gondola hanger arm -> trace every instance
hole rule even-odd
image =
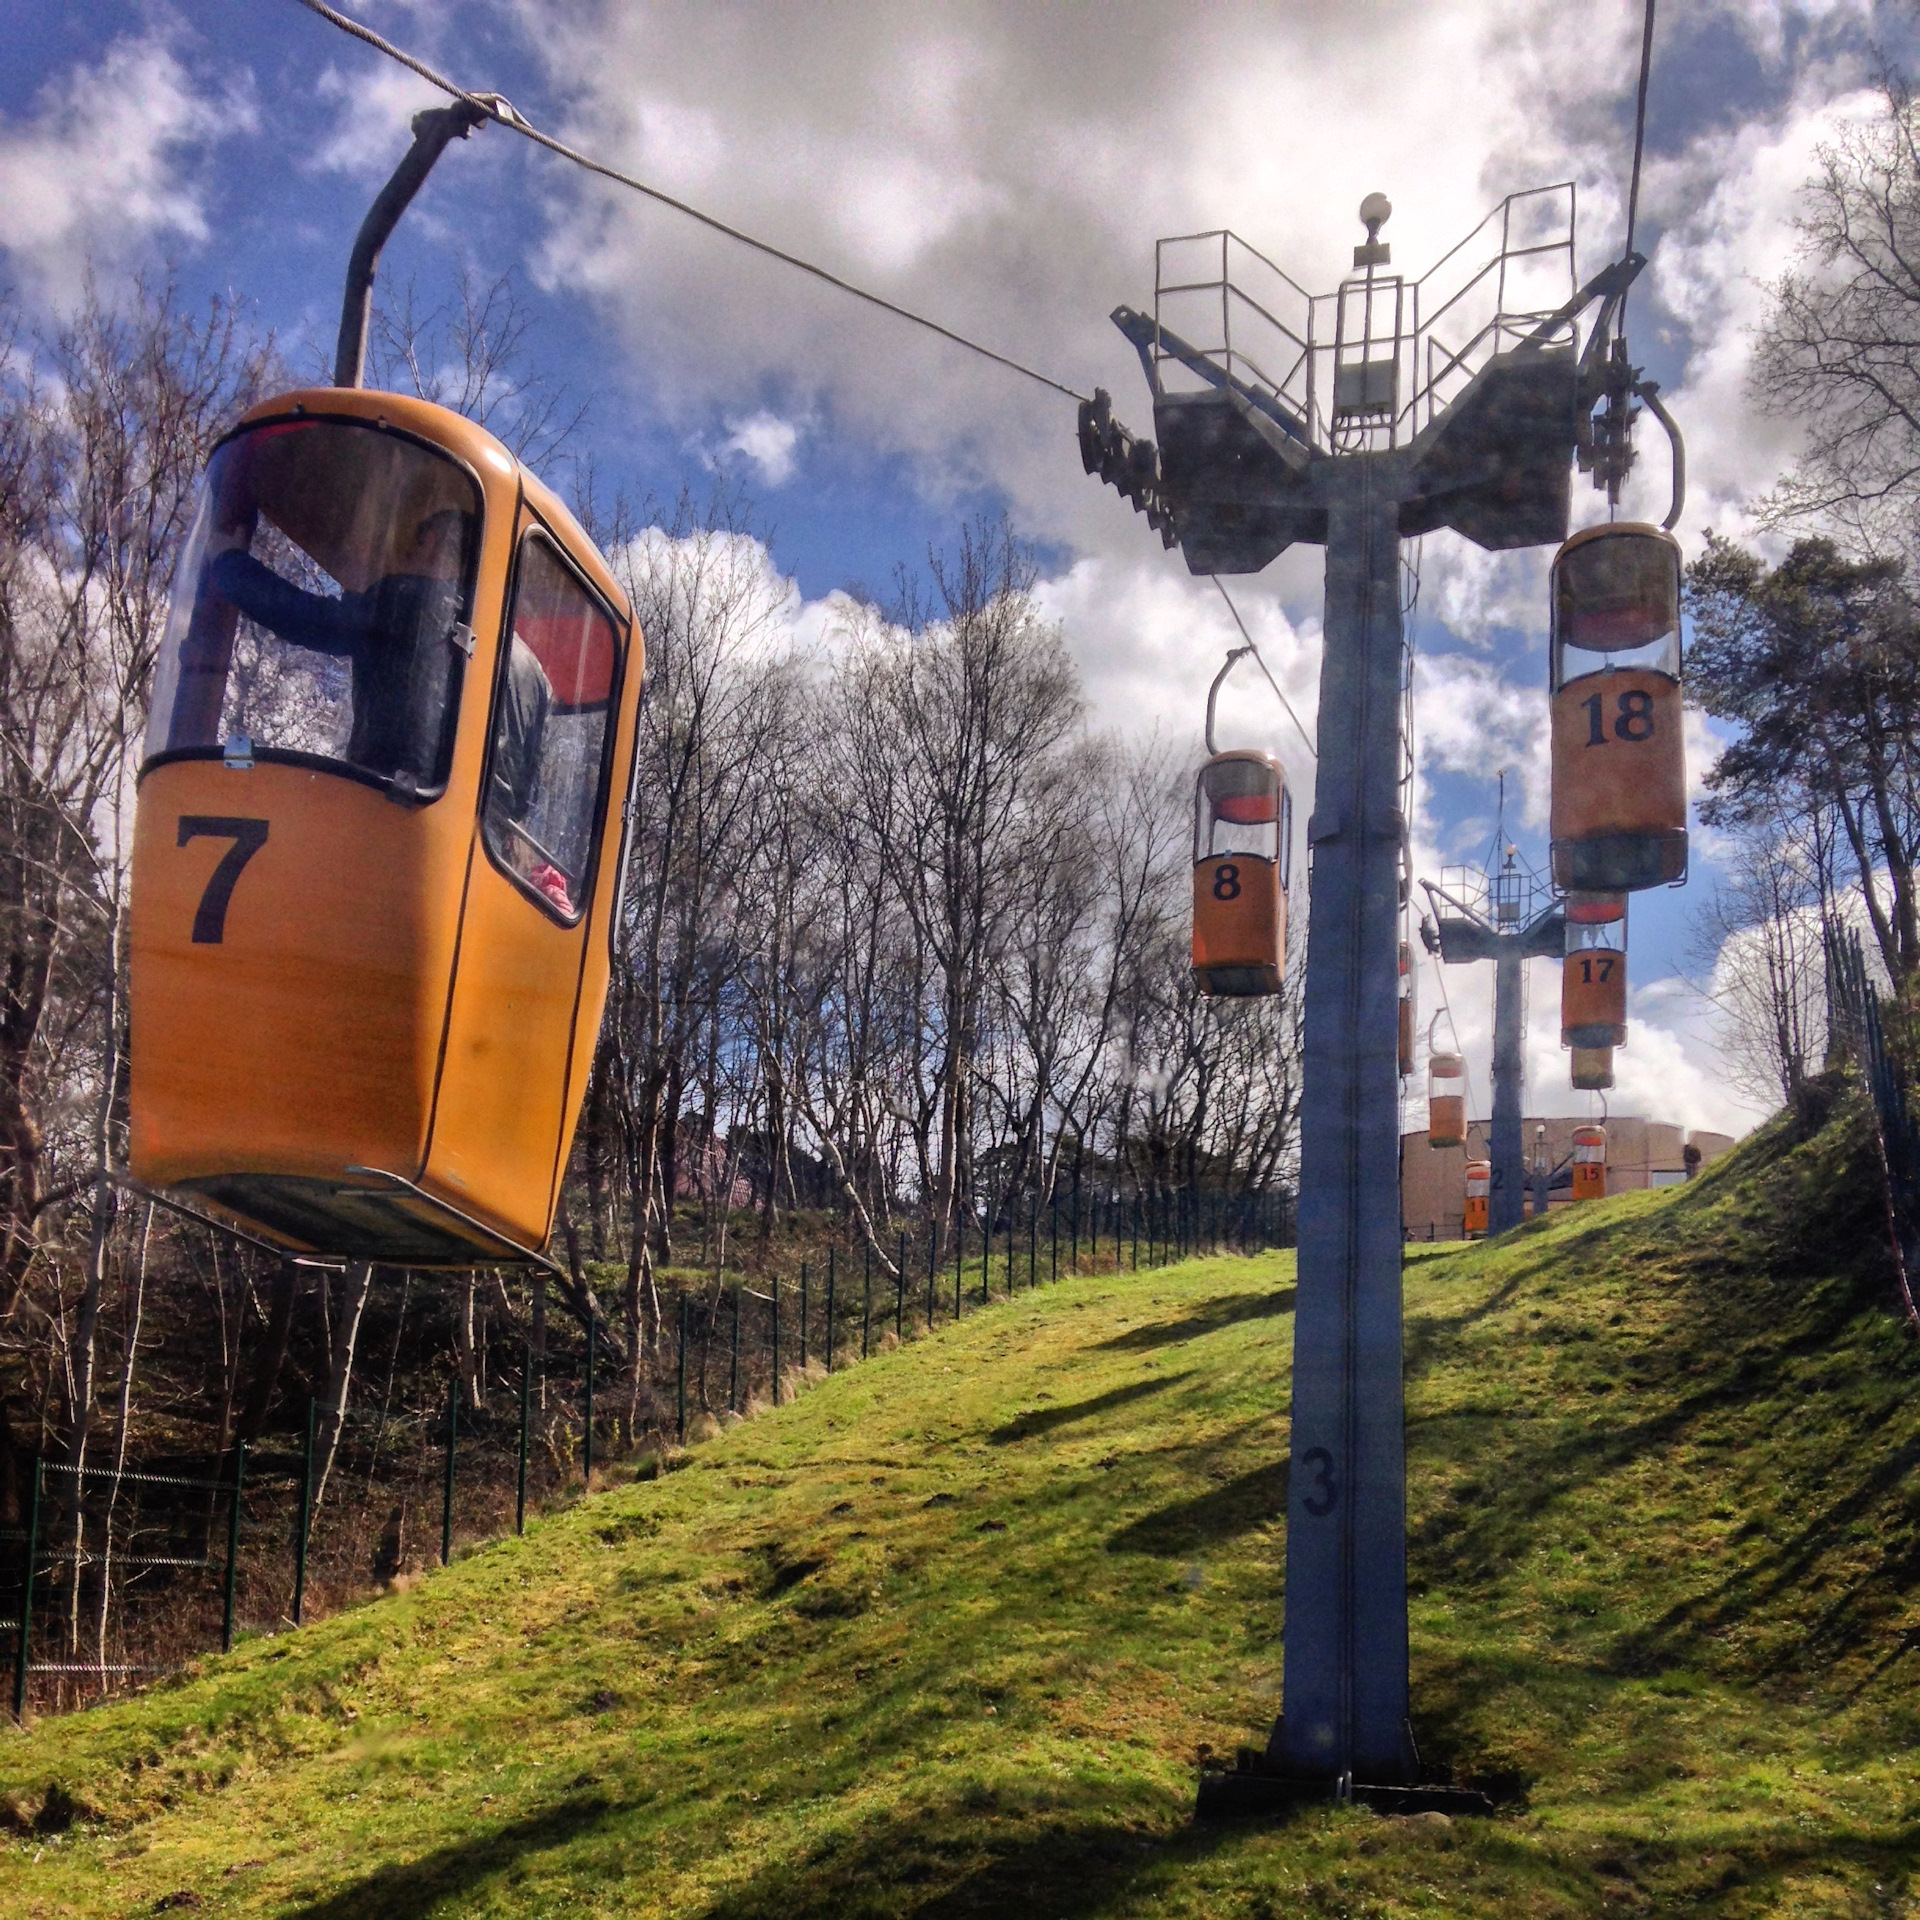
[[[1251,641],[1229,650],[1221,667],[1211,683],[1207,700],[1205,728],[1206,749],[1210,757],[1219,753],[1215,737],[1216,702],[1220,687],[1239,659],[1254,650]]]

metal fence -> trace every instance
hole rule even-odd
[[[320,1403],[310,1398],[296,1430],[165,1471],[35,1461],[20,1526],[0,1527],[0,1644],[11,1652],[11,1710],[68,1706],[180,1666],[248,1629],[302,1624],[316,1596],[340,1600],[403,1572],[420,1558],[406,1547],[407,1513],[431,1514],[433,1556],[446,1565],[457,1547],[524,1529],[529,1512],[591,1487],[595,1467],[698,1437],[701,1431],[789,1400],[808,1382],[951,1323],[987,1303],[1083,1274],[1138,1270],[1207,1252],[1254,1253],[1293,1243],[1294,1198],[1283,1190],[1240,1195],[1186,1186],[1136,1194],[1067,1186],[1054,1204],[1006,1202],[955,1231],[896,1231],[881,1261],[870,1243],[832,1245],[773,1279],[714,1278],[667,1293],[658,1335],[642,1361],[610,1372],[598,1318],[570,1341],[557,1322],[543,1351],[528,1340],[481,1360],[471,1377],[451,1368],[440,1409],[369,1404],[344,1418],[334,1472],[343,1496],[323,1514],[315,1510]],[[357,1480],[366,1489],[354,1507],[343,1490]]]
[[[1907,1094],[1905,1063],[1888,1041],[1881,1002],[1856,929],[1829,926],[1826,941],[1829,1019],[1837,1037],[1858,1058],[1870,1100],[1891,1252],[1906,1314],[1913,1325],[1920,1327],[1911,1278],[1916,1250],[1920,1245],[1920,1129],[1916,1129]]]

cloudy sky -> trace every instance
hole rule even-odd
[[[1105,317],[1117,303],[1151,304],[1156,237],[1229,226],[1315,291],[1333,289],[1349,260],[1363,194],[1388,192],[1395,268],[1420,273],[1512,190],[1572,180],[1583,273],[1620,247],[1641,14],[1638,0],[1277,0],[736,4],[584,0],[364,0],[347,8],[474,89],[503,92],[534,122],[684,198],[1084,390],[1107,386],[1123,419],[1152,430],[1138,361]],[[1206,686],[1233,634],[1219,597],[1079,466],[1071,404],[490,128],[449,154],[383,261],[383,278],[431,307],[470,273],[513,272],[533,320],[536,370],[589,408],[575,445],[606,482],[661,498],[727,481],[749,494],[799,621],[817,630],[835,591],[885,585],[978,510],[1008,511],[1045,558],[1045,602],[1062,621],[1102,720],[1196,744]],[[352,231],[433,90],[288,0],[13,0],[0,98],[0,245],[6,282],[36,315],[54,317],[84,285],[170,264],[188,291],[240,294],[303,370],[326,363]],[[1666,0],[1657,37],[1638,243],[1653,259],[1633,304],[1633,342],[1687,429],[1692,486],[1682,536],[1744,529],[1743,508],[1792,455],[1791,431],[1756,412],[1745,389],[1749,331],[1793,245],[1792,214],[1822,138],[1873,107],[1878,58],[1911,65],[1913,13],[1854,0]],[[1498,768],[1510,768],[1507,825],[1531,859],[1545,859],[1545,551],[1491,557],[1444,533],[1423,542],[1417,630],[1421,872],[1486,854]],[[1635,1038],[1620,1058],[1614,1109],[1738,1131],[1757,1117],[1726,1086],[1707,1009],[1686,990],[1693,913],[1716,879],[1711,840],[1699,835],[1690,887],[1634,903]],[[1297,549],[1233,589],[1270,663],[1311,729],[1319,658],[1320,553]],[[1312,762],[1255,675],[1222,696],[1222,736],[1280,752],[1309,811]],[[1557,1045],[1557,970],[1540,965],[1531,986],[1529,1110],[1576,1112]],[[1476,967],[1446,983],[1483,1103],[1492,969]],[[1640,510],[1664,512],[1662,449],[1648,436]],[[1574,523],[1604,517],[1600,496],[1578,492]],[[1695,780],[1714,747],[1697,731]]]

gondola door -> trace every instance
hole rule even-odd
[[[595,583],[552,529],[523,509],[509,611],[493,665],[487,760],[475,828],[429,1168],[449,1190],[475,1195],[475,1211],[525,1244],[542,1245],[547,1234],[605,995],[607,921],[614,899],[619,836],[612,769],[632,755],[631,634],[605,583]]]

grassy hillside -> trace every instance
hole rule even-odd
[[[1291,1263],[1228,1259],[1063,1286],[851,1371],[687,1454],[676,1470],[592,1500],[413,1588],[294,1635],[258,1640],[149,1697],[0,1737],[0,1787],[19,1833],[0,1843],[0,1914],[26,1916],[184,1911],[357,1920],[434,1914],[766,1916],[919,1915],[1898,1914],[1920,1896],[1920,1594],[1920,1365],[1874,1292],[1874,1218],[1839,1124],[1802,1147],[1768,1137],[1684,1190],[1627,1197],[1546,1222],[1493,1249],[1420,1251],[1408,1268],[1409,1439],[1416,1723],[1424,1749],[1503,1796],[1498,1819],[1454,1824],[1327,1808],[1280,1827],[1195,1830],[1188,1822],[1198,1758],[1262,1739],[1276,1709]]]

